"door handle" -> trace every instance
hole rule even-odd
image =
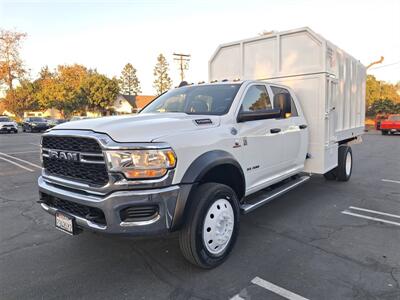
[[[282,130],[279,128],[274,128],[269,130],[271,131],[270,132],[274,134],[274,133],[278,133]]]
[[[307,127],[307,125],[303,124],[298,126],[300,127],[298,128],[302,129],[306,129]]]

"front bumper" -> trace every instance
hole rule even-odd
[[[180,217],[180,208],[178,218],[173,218],[176,216],[175,207],[180,207],[179,203],[186,200],[187,191],[191,187],[187,185],[181,186],[171,186],[157,189],[141,190],[117,191],[104,196],[92,195],[78,190],[66,189],[61,186],[55,185],[46,181],[43,177],[39,177],[38,181],[40,197],[51,196],[67,201],[99,209],[104,213],[106,224],[100,224],[89,220],[84,217],[75,215],[67,211],[64,211],[70,215],[74,216],[78,227],[104,233],[135,236],[154,235],[162,234],[171,231],[174,225]],[[142,205],[158,205],[158,214],[149,220],[134,222],[122,222],[120,212],[123,208]],[[63,209],[53,207],[42,202],[41,205],[44,210],[53,215],[59,210]]]
[[[47,126],[39,125],[41,126],[35,125],[37,126],[31,126],[32,131],[44,131],[50,128],[50,127],[46,125]]]
[[[11,127],[12,126],[7,127],[3,126],[4,127],[0,127],[0,132],[17,132],[18,130],[17,128],[13,126]]]

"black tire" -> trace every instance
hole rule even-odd
[[[197,188],[192,197],[186,216],[186,221],[180,232],[179,238],[180,246],[182,253],[187,260],[193,264],[202,268],[208,269],[213,268],[225,261],[231,252],[238,236],[239,228],[240,211],[238,198],[234,191],[228,186],[216,183],[204,183]],[[230,203],[233,211],[234,220],[232,233],[230,238],[227,242],[223,252],[217,255],[213,254],[208,250],[203,237],[203,228],[206,218],[208,212],[214,203],[221,199]],[[210,215],[212,219],[214,217]]]
[[[26,131],[25,127],[22,127],[22,131],[25,132],[26,132]]]
[[[383,135],[387,135],[389,133],[385,130],[381,130],[381,134]]]
[[[348,181],[350,178],[352,173],[353,165],[353,160],[352,151],[351,147],[350,147],[346,145],[340,145],[338,151],[338,159],[337,176],[337,180],[340,181]],[[350,159],[350,163],[349,164],[348,159]]]
[[[336,180],[337,178],[337,167],[324,174],[325,179],[328,180]]]

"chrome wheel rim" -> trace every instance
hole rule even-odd
[[[208,210],[205,216],[203,226],[203,242],[206,248],[211,254],[215,255],[219,255],[223,253],[226,249],[232,236],[234,227],[234,214],[232,206],[228,200],[224,199],[217,199],[211,206]]]
[[[346,175],[349,176],[351,171],[352,163],[352,157],[350,153],[351,152],[347,152],[346,159]]]

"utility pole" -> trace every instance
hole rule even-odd
[[[188,54],[174,53],[173,52],[174,60],[178,62],[179,66],[181,82],[184,80],[184,71],[188,70],[189,66],[189,63],[191,55]]]

